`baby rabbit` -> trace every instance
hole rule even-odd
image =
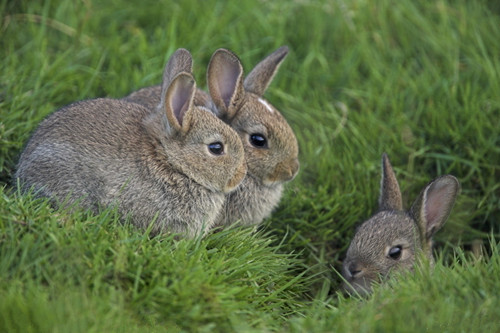
[[[106,98],[82,101],[66,106],[47,117],[35,131],[21,155],[15,176],[25,192],[32,187],[38,195],[50,198],[57,207],[76,203],[95,212],[105,206],[116,206],[123,217],[130,217],[133,224],[141,228],[146,228],[152,223],[151,230],[152,234],[168,231],[179,233],[192,237],[211,228],[224,202],[225,195],[240,184],[246,173],[243,147],[237,133],[205,108],[194,106],[193,99],[197,88],[191,73],[191,55],[185,50],[180,50],[174,54],[166,65],[160,102],[156,108],[149,109],[134,103]]]
[[[284,183],[293,179],[299,170],[298,151],[298,144],[294,133],[283,116],[268,102],[261,98],[288,52],[288,48],[283,46],[262,60],[243,80],[243,69],[240,61],[236,55],[225,49],[219,49],[213,54],[207,70],[207,79],[210,95],[216,107],[217,116],[226,122],[238,133],[243,144],[248,171],[246,176],[241,185],[234,191],[228,194],[224,207],[217,221],[217,225],[226,226],[238,221],[243,225],[255,225],[261,223],[263,219],[269,216],[280,200]]]
[[[387,155],[383,153],[382,160],[382,176],[379,203],[379,212],[363,223],[358,229],[348,249],[342,273],[346,281],[344,288],[349,292],[356,292],[363,294],[371,293],[371,284],[381,278],[386,278],[391,272],[406,269],[412,269],[420,252],[433,263],[432,250],[432,237],[445,223],[452,209],[460,188],[458,180],[453,176],[447,175],[436,178],[427,185],[413,204],[409,211],[403,211],[401,193],[393,170]]]
[[[297,138],[283,116],[268,102],[261,98],[288,52],[288,48],[283,46],[265,58],[244,78],[242,64],[235,54],[225,49],[219,49],[212,55],[207,72],[207,79],[210,96],[201,90],[196,91],[195,104],[210,107],[216,115],[231,126],[238,133],[243,144],[248,171],[241,185],[234,191],[228,194],[224,206],[216,222],[217,226],[226,226],[238,221],[243,225],[255,225],[261,223],[263,219],[269,216],[280,200],[284,183],[293,179],[299,170]],[[147,107],[154,105],[158,98],[158,86],[151,86],[133,93],[125,98],[128,101],[139,103]]]

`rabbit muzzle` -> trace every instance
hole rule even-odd
[[[350,294],[356,293],[361,295],[365,295],[371,293],[371,284],[374,278],[363,265],[358,262],[353,261],[351,262],[347,262],[343,264],[342,274],[345,280],[342,286],[343,291]]]
[[[278,163],[271,174],[264,180],[264,184],[269,185],[286,182],[293,180],[297,174],[299,170],[300,166],[299,160],[296,158],[289,160]]]

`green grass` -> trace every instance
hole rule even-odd
[[[211,1],[13,1],[0,0],[0,227],[0,331],[21,332],[184,331],[406,331],[489,332],[500,331],[498,315],[500,280],[500,7],[495,1],[442,0],[428,3],[412,1]],[[234,50],[240,57],[247,72],[265,56],[283,44],[292,50],[265,96],[287,117],[299,140],[301,172],[288,186],[281,205],[259,231],[232,229],[197,240],[176,240],[169,236],[151,238],[127,225],[122,225],[112,210],[95,216],[84,212],[53,211],[46,202],[17,194],[10,184],[19,152],[39,122],[56,109],[77,100],[106,96],[119,98],[140,87],[159,83],[164,64],[175,48],[184,47],[193,53],[198,86],[205,87],[205,69],[212,53],[221,46]],[[347,298],[337,293],[340,281],[337,271],[356,226],[375,211],[380,174],[379,163],[382,152],[389,153],[408,206],[430,179],[449,172],[461,181],[462,192],[445,228],[437,234],[439,258],[434,270],[423,269],[382,286],[368,299]],[[479,241],[484,243],[485,256],[478,259],[470,255],[470,247]]]
[[[32,326],[34,331],[50,331],[51,324],[62,331],[74,331],[73,326],[85,332],[94,327],[98,331],[138,326],[136,321],[168,328],[209,330],[215,325],[222,329],[241,326],[261,326],[268,322],[279,321],[299,311],[303,306],[300,296],[306,292],[312,276],[305,276],[307,269],[295,254],[280,253],[278,246],[271,245],[271,238],[261,233],[252,234],[250,230],[229,230],[212,235],[205,240],[176,240],[171,236],[151,238],[134,230],[131,226],[121,225],[113,211],[108,211],[97,217],[85,214],[55,213],[39,200],[8,194],[2,191],[2,201],[9,204],[2,207],[1,215],[7,217],[1,225],[0,293],[3,297],[0,303],[0,331],[28,331]]]

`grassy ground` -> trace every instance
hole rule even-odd
[[[498,315],[500,282],[500,81],[500,7],[495,1],[437,1],[426,4],[412,1],[199,1],[13,1],[0,0],[0,237],[0,332],[200,331],[438,331],[443,332],[500,331]],[[222,46],[233,50],[240,56],[247,71],[267,54],[285,43],[292,50],[265,96],[289,119],[299,139],[301,174],[289,185],[279,208],[259,231],[231,229],[199,240],[174,240],[170,235],[151,239],[132,227],[120,225],[114,212],[108,211],[96,216],[80,212],[53,211],[46,202],[17,194],[10,183],[18,154],[40,120],[59,107],[77,100],[104,96],[121,97],[140,87],[159,83],[165,61],[176,48],[185,47],[193,53],[198,86],[205,87],[205,67],[213,51]],[[430,179],[449,172],[459,178],[463,190],[446,226],[437,236],[438,263],[432,272],[425,268],[380,287],[369,299],[346,298],[338,293],[340,264],[356,225],[375,211],[380,173],[379,162],[382,152],[388,153],[398,176],[407,206]],[[485,256],[472,257],[471,246],[482,242]]]

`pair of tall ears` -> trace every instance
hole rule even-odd
[[[245,79],[242,64],[238,57],[233,53],[226,49],[219,49],[214,52],[210,61],[207,71],[207,77],[208,87],[212,100],[217,108],[221,118],[231,119],[235,115],[244,99],[245,92],[249,92],[258,95],[259,97],[263,95],[276,73],[280,65],[287,55],[289,50],[287,46],[282,46],[258,63]]]
[[[282,62],[288,53],[288,46],[282,46],[264,59],[254,68],[244,81],[243,68],[239,59],[235,54],[226,49],[219,49],[213,54],[208,67],[207,74],[208,85],[211,97],[221,117],[231,119],[236,114],[244,98],[245,91],[253,93],[259,96],[263,95],[273,78]],[[186,129],[189,122],[185,119],[193,105],[196,91],[196,85],[192,74],[192,57],[188,50],[182,48],[175,51],[166,65],[163,73],[161,101],[159,107],[166,112],[169,125],[176,130]]]
[[[454,176],[446,175],[437,178],[430,182],[422,191],[411,207],[410,214],[415,220],[421,230],[423,236],[428,240],[444,225],[451,211],[459,191],[460,187],[458,180]],[[379,202],[379,211],[387,210],[402,211],[403,209],[401,192],[395,175],[387,154],[384,153],[382,157],[382,175]]]

